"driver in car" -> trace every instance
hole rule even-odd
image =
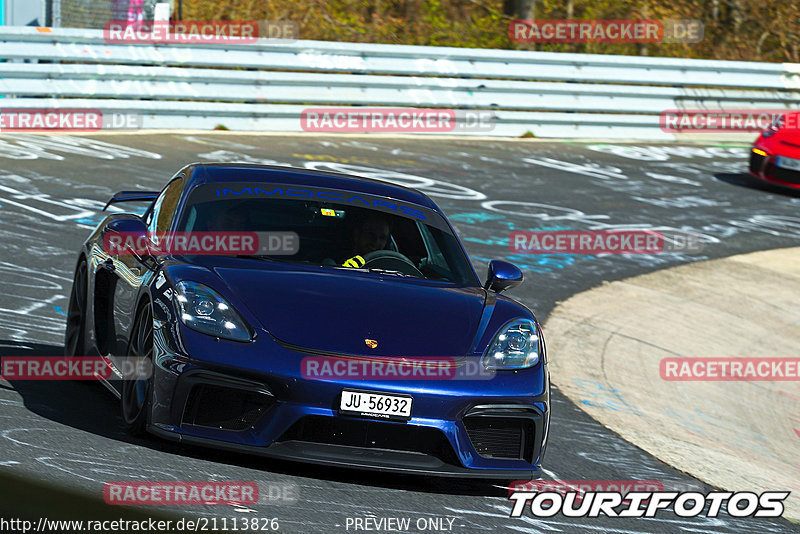
[[[389,243],[389,239],[391,228],[387,220],[378,214],[370,214],[364,219],[360,225],[356,225],[353,230],[352,239],[354,246],[351,252],[352,256],[343,263],[342,267],[361,268],[366,263],[363,256],[375,251],[388,249]]]
[[[246,231],[251,229],[248,213],[240,204],[232,204],[228,203],[228,205],[215,209],[208,218],[206,222],[206,227],[208,231]]]

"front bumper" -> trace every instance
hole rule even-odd
[[[531,479],[539,477],[549,425],[549,378],[545,364],[524,371],[500,373],[489,380],[342,380],[330,381],[303,379],[300,362],[304,356],[277,343],[264,331],[251,343],[218,341],[173,323],[155,330],[156,359],[154,396],[148,429],[166,439],[292,461],[405,474],[435,474],[440,476],[503,479]],[[345,416],[337,413],[342,388],[413,395],[412,419],[400,422]]]
[[[362,470],[378,470],[386,473],[412,475],[432,475],[457,478],[476,478],[498,480],[533,480],[539,478],[541,474],[540,469],[469,469],[442,462],[430,456],[400,451],[293,441],[280,442],[267,447],[259,447],[228,442],[218,439],[205,438],[167,431],[157,427],[150,427],[151,433],[162,438],[183,443],[261,456],[272,459]]]
[[[778,167],[776,164],[776,158],[779,154],[770,153],[765,147],[755,145],[750,153],[749,166],[748,170],[751,175],[763,181],[780,186],[795,189],[800,189],[800,171]],[[765,152],[766,155],[761,154],[756,151]]]

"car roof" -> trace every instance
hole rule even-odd
[[[193,163],[183,168],[179,173],[187,177],[185,191],[207,184],[233,182],[278,183],[336,189],[354,192],[358,192],[400,200],[426,207],[441,213],[437,205],[426,195],[414,189],[379,180],[330,171],[320,171],[288,166],[280,166],[246,163]]]

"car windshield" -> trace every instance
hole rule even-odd
[[[329,267],[335,269],[356,269],[361,271],[450,282],[459,285],[480,285],[456,238],[439,213],[411,204],[405,204],[359,193],[322,191],[326,199],[267,197],[250,196],[252,191],[283,192],[309,191],[313,193],[321,190],[285,189],[271,184],[261,189],[257,187],[225,187],[222,191],[236,193],[220,197],[210,191],[221,191],[212,185],[202,186],[190,194],[176,231],[181,232],[256,232],[274,235],[289,233],[296,235],[299,246],[290,254],[273,254],[258,252],[252,258]],[[330,196],[341,200],[326,200]]]

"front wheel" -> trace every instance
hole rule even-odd
[[[88,278],[87,264],[85,260],[81,258],[76,268],[68,306],[66,330],[65,335],[65,356],[85,356],[85,351],[86,313],[87,305],[87,284]]]
[[[147,417],[151,402],[153,387],[153,320],[151,304],[147,303],[139,310],[130,339],[128,357],[123,368],[123,375],[121,401],[123,419],[127,432],[132,435],[142,435],[146,432]]]

